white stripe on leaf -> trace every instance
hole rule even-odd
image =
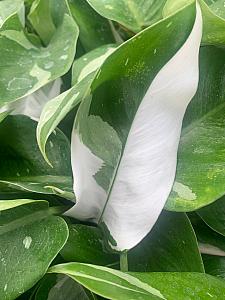
[[[101,220],[107,227],[117,246],[110,246],[119,251],[132,248],[142,240],[152,228],[163,208],[172,187],[175,175],[177,159],[177,152],[184,113],[189,103],[196,92],[199,78],[199,67],[198,62],[199,50],[202,33],[202,23],[201,10],[197,4],[196,18],[192,31],[185,43],[160,71],[154,79],[140,105],[134,118],[120,162],[116,173],[111,191],[107,196],[102,192],[94,177],[97,171],[103,167],[104,163],[83,144],[79,136],[75,134],[72,141],[72,161],[76,187],[75,192],[78,203],[69,211],[68,215],[83,219],[86,210],[86,219],[98,219],[101,212]]]

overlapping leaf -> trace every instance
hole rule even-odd
[[[142,242],[133,249],[128,252],[128,265],[130,271],[147,272],[153,271],[187,272],[189,271],[204,272],[204,268],[202,262],[199,252],[196,238],[191,225],[187,217],[182,213],[175,213],[163,212],[152,230]],[[69,262],[79,262],[96,264],[119,267],[119,256],[109,252],[103,247],[104,243],[104,238],[101,231],[95,227],[78,224],[69,226],[70,232],[69,238],[61,253],[64,259]]]
[[[180,211],[191,211],[207,205],[220,198],[225,192],[224,186],[225,174],[225,159],[224,154],[225,140],[224,131],[225,127],[224,118],[225,107],[224,88],[223,79],[224,81],[225,53],[224,49],[212,47],[202,47],[200,54],[200,80],[197,92],[189,108],[185,117],[185,127],[183,130],[178,153],[178,162],[175,182],[166,207],[171,210]],[[210,65],[209,61],[213,62]]]
[[[199,0],[198,2],[201,7],[203,18],[203,33],[202,42],[203,44],[218,45],[220,46],[225,44],[225,18],[224,20],[225,13],[225,9],[224,5],[218,4],[221,1],[210,1],[211,5],[207,5],[204,0]],[[163,15],[164,17],[169,15],[180,9],[189,3],[193,2],[193,0],[167,0],[163,10]]]
[[[58,217],[52,216],[46,201],[31,201],[19,200],[18,205],[14,200],[10,208],[10,200],[6,201],[0,201],[0,208],[1,212],[0,227],[0,298],[3,300],[12,300],[33,286],[45,273],[51,262],[66,242],[68,235],[68,231],[67,226],[63,219]]]
[[[132,31],[137,32],[150,25],[156,22],[162,18],[162,9],[166,1],[167,0],[159,0],[147,1],[143,0],[139,1],[131,0],[128,1],[124,0],[106,0],[108,1],[102,0],[86,0],[98,13],[107,18],[118,22]]]
[[[66,244],[60,253],[64,259],[68,262],[74,261],[75,262],[80,262],[96,264],[103,265],[119,265],[119,256],[108,252],[104,247],[103,236],[100,230],[96,227],[79,224],[69,225],[69,238]]]
[[[92,51],[78,59],[74,62],[72,70],[72,83],[74,86],[57,97],[48,102],[43,108],[42,114],[41,114],[37,129],[37,139],[39,147],[46,161],[51,164],[46,154],[45,148],[48,138],[53,131],[68,113],[86,97],[90,94],[90,87],[99,69],[107,57],[115,50],[115,46],[111,45],[105,45]]]
[[[90,300],[90,299],[85,292],[83,287],[69,277],[64,275],[56,274],[47,274],[41,281],[39,286],[35,294],[32,299],[28,299],[31,300],[42,300],[46,299],[51,300]]]
[[[128,252],[128,262],[130,271],[141,272],[192,272],[204,272],[204,268],[199,251],[196,237],[193,229],[186,215],[182,213],[174,213],[164,212],[160,215],[159,219],[152,230],[144,240],[132,250]]]
[[[67,72],[71,65],[74,57],[77,37],[78,35],[78,29],[73,19],[69,16],[65,15],[62,23],[58,28],[47,48],[38,47],[30,42],[20,28],[12,30],[2,30],[0,33],[1,37],[0,42],[0,58],[1,72],[0,81],[1,85],[0,92],[0,106],[16,100],[33,92],[39,88]]]
[[[48,194],[57,194],[65,197],[66,198],[74,198],[72,191],[72,184],[70,160],[70,153],[69,144],[67,139],[62,132],[58,130],[53,133],[47,147],[48,154],[53,164],[53,168],[49,167],[42,157],[37,145],[35,136],[36,122],[24,116],[10,116],[0,124],[0,138],[1,144],[0,153],[1,157],[0,174],[0,182],[1,192],[9,192],[17,190]]]
[[[87,52],[105,44],[115,43],[115,39],[110,25],[108,20],[99,15],[95,10],[86,3],[86,0],[70,0],[68,1],[71,13],[76,21],[80,29],[80,33],[79,38],[83,47]]]
[[[221,294],[225,293],[225,283],[222,281],[206,274],[192,273],[171,273],[167,272],[163,273],[123,273],[119,271],[99,266],[74,263],[70,263],[68,264],[56,265],[49,270],[49,272],[66,274],[95,293],[107,298],[107,299],[120,300],[140,299],[141,300],[156,300],[162,299],[167,300],[182,299],[186,298],[192,300],[200,299],[209,300],[213,298],[220,299]]]
[[[4,0],[0,2],[0,27],[2,27],[5,22],[12,16],[15,14],[17,14],[20,20],[21,24],[23,24],[24,26],[25,20],[25,14],[24,1],[22,0]]]
[[[118,48],[105,62],[92,85],[92,95],[84,100],[79,108],[72,136],[72,164],[74,176],[74,188],[78,203],[67,213],[79,219],[98,222],[102,224],[110,235],[109,242],[112,247],[121,250],[132,248],[149,232],[160,214],[170,190],[174,178],[176,163],[176,154],[183,115],[187,105],[196,91],[198,80],[198,52],[201,35],[201,17],[199,8],[194,28],[193,24],[195,20],[195,5],[193,4],[180,11],[176,14],[141,33]],[[176,43],[173,42],[176,35]]]
[[[225,235],[225,197],[222,197],[222,198],[216,201],[212,204],[205,207],[199,210],[198,209],[198,213],[203,220],[208,225],[214,230],[223,235]]]

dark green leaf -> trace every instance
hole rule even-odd
[[[66,244],[62,250],[61,249],[61,254],[66,261],[71,262],[69,261],[90,263],[94,264],[107,265],[119,262],[119,256],[108,253],[104,248],[103,237],[100,230],[95,227],[78,224],[74,225],[69,225],[69,238]]]
[[[24,116],[8,116],[0,125],[0,138],[1,144],[0,153],[1,157],[0,174],[0,180],[1,192],[20,190],[48,194],[57,194],[65,197],[66,198],[74,198],[72,191],[72,183],[70,159],[70,147],[67,139],[61,131],[57,130],[52,135],[47,146],[47,153],[53,163],[53,168],[49,167],[43,158],[38,148],[36,141],[36,122]]]
[[[132,250],[128,252],[129,271],[150,272],[157,272],[161,271],[168,272],[204,272],[204,268],[198,248],[196,237],[190,222],[185,214],[181,213],[175,213],[163,212],[154,226],[152,230],[144,240]]]
[[[12,300],[33,286],[45,273],[51,262],[66,242],[68,235],[68,229],[66,223],[62,218],[53,216],[48,208],[48,202],[41,201],[22,203],[20,199],[20,205],[11,209],[6,209],[1,211],[0,228],[0,299],[5,300]]]
[[[38,289],[33,299],[34,300],[87,300],[89,299],[84,290],[83,287],[70,278],[64,275],[51,274],[47,274],[42,280]]]
[[[84,48],[87,52],[96,48],[102,45],[107,44],[114,43],[115,41],[109,22],[104,18],[98,14],[87,4],[86,0],[69,0],[68,2],[72,14],[78,25],[80,29],[80,33],[79,37],[82,44]]]
[[[225,237],[212,230],[203,222],[194,227],[197,237],[199,245],[199,250],[200,248],[201,253],[206,254],[222,256],[225,256]]]
[[[225,96],[224,84],[225,50],[210,46],[202,48],[200,54],[200,80],[198,90],[187,111],[184,120],[185,128],[183,129],[178,152],[178,162],[175,183],[166,206],[169,210],[182,211],[191,211],[207,205],[220,198],[225,192],[225,158],[224,154],[225,142],[224,129],[225,131],[225,121],[224,117],[225,109]]]
[[[225,197],[222,197],[222,198],[207,206],[197,211],[200,216],[204,221],[208,225],[214,230],[223,235],[225,235]]]
[[[225,279],[225,257],[212,255],[202,255],[206,272],[207,273],[214,276],[220,277],[224,279]]]

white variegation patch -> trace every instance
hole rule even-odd
[[[72,155],[71,159],[74,176],[74,191],[77,199],[82,200],[77,202],[76,206],[67,211],[66,215],[74,217],[83,220],[98,222],[105,204],[106,199],[107,195],[104,189],[99,185],[97,183],[94,177],[95,174],[100,170],[104,163],[101,159],[94,155],[82,142],[76,130],[73,130],[72,135],[71,149]],[[88,203],[85,204],[85,199],[88,199]]]
[[[77,204],[73,208],[70,215],[83,220],[95,219],[104,222],[117,245],[112,247],[119,251],[132,248],[144,238],[153,227],[164,206],[172,187],[175,175],[177,159],[177,153],[183,117],[187,107],[196,92],[199,78],[199,50],[202,33],[202,21],[201,10],[197,4],[196,19],[191,33],[184,44],[174,56],[167,62],[154,79],[140,105],[134,118],[120,162],[116,171],[113,183],[108,194],[99,186],[94,176],[103,166],[104,162],[90,151],[82,142],[76,131],[73,132],[72,147],[72,161],[74,176],[74,189],[77,199]]]
[[[215,256],[223,256],[224,258],[225,254],[225,251],[215,246],[210,244],[200,243],[199,244],[199,249],[202,254],[214,255]]]
[[[60,93],[61,84],[62,82],[60,78],[52,82],[41,88],[35,92],[27,96],[16,101],[10,103],[0,108],[0,114],[8,111],[12,115],[25,115],[36,121],[38,121],[40,117],[43,108],[48,101],[53,98],[59,95]]]

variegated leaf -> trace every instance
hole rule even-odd
[[[173,183],[176,167],[176,157],[183,117],[188,104],[196,92],[198,83],[198,55],[201,38],[202,26],[201,12],[198,5],[195,17],[195,4],[192,4],[171,17],[164,20],[142,32],[117,49],[105,62],[92,85],[92,95],[83,101],[78,112],[72,136],[72,163],[74,178],[74,189],[77,199],[76,205],[68,211],[67,215],[83,220],[93,221],[102,224],[108,233],[109,243],[114,249],[121,250],[130,249],[143,239],[153,226],[157,219],[166,201]]]

